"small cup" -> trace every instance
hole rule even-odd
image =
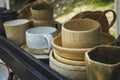
[[[1,63],[0,64],[0,80],[9,80],[10,72],[8,68],[5,64]]]
[[[37,27],[29,29],[26,31],[26,46],[29,48],[30,52],[34,53],[35,54],[41,54],[41,52],[44,53],[49,53],[49,52],[51,49],[52,48],[51,41],[53,37],[53,34],[58,30],[56,28],[47,26],[42,26],[44,27]]]
[[[62,25],[62,33],[61,31],[62,35],[62,46],[68,48],[90,48],[96,46],[100,44],[101,37],[100,30],[100,24],[96,21],[89,19],[73,19],[75,20],[71,20],[67,22]]]
[[[31,14],[33,19],[38,20],[52,20],[53,18],[53,6],[52,8],[51,4],[45,3],[42,3],[34,5],[30,8]]]
[[[29,30],[30,23],[29,25],[29,20],[25,19],[15,19],[17,20],[13,20],[4,22],[4,25],[3,23],[5,31],[7,39],[18,45],[20,45],[25,44],[25,40],[26,42],[25,37],[25,32],[28,28]]]
[[[120,48],[115,46],[98,46],[96,47],[91,49],[87,51],[85,55],[86,67],[87,76],[87,80],[117,80],[118,72],[119,74],[120,64]]]

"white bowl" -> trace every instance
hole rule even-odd
[[[8,80],[9,76],[10,73],[8,68],[5,64],[1,63],[0,64],[0,80]]]

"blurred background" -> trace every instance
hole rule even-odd
[[[77,14],[83,11],[89,10],[94,11],[98,10],[103,11],[109,9],[114,9],[114,0],[45,0],[47,1],[53,5],[54,7],[54,19],[59,22],[62,23],[66,22],[67,21]],[[34,0],[10,0],[10,3],[11,9],[15,10],[19,10],[27,4],[33,1],[36,1]],[[115,34],[115,30],[113,25],[110,30],[110,33],[114,36]],[[110,13],[108,14],[107,15],[107,16],[110,22],[112,14]]]

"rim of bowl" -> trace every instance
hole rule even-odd
[[[114,64],[108,64],[97,61],[91,59],[88,55],[89,51],[90,53],[91,51],[97,49],[95,48],[104,47],[114,47],[112,46],[105,45],[102,45],[98,46],[88,50],[88,51],[85,52],[85,61],[86,59],[94,63],[99,64],[105,66],[114,67],[116,65],[120,64],[120,62],[118,62]],[[120,48],[116,46],[114,46],[117,48]]]
[[[100,29],[100,23],[97,22],[97,21],[90,19],[85,19],[87,18],[83,19],[75,19],[68,21],[64,23],[63,22],[62,29],[70,32],[79,33],[90,32],[95,30]],[[97,27],[94,28],[89,30],[78,31],[67,29],[63,26],[66,25],[66,23],[74,21],[79,21],[79,22],[84,20],[84,21],[88,21],[96,23]]]
[[[53,56],[53,52],[52,49],[49,56],[50,58],[50,62],[55,65],[62,68],[72,70],[82,70],[83,71],[84,70],[85,72],[86,67],[84,66],[75,66],[62,63],[56,60]]]
[[[56,52],[53,48],[53,54],[55,59],[65,64],[78,66],[85,66],[85,61],[80,60],[76,60],[68,59],[62,57],[57,54],[57,50]]]

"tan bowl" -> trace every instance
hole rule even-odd
[[[85,61],[80,61],[67,59],[62,57],[58,55],[57,51],[53,50],[53,54],[56,60],[57,60],[65,64],[76,66],[85,66]]]
[[[32,22],[33,20],[33,25],[34,27],[39,26],[54,26],[55,25],[55,21],[51,20],[34,20],[33,18]]]
[[[62,47],[61,39],[61,35],[56,36],[54,39],[53,37],[52,44],[54,48],[56,52],[57,50],[57,54],[62,57],[65,58],[75,60],[85,60],[85,52],[90,49],[92,48],[82,48],[78,49],[72,48],[66,48]],[[111,45],[115,42],[115,38],[112,36],[105,33],[102,33],[101,44],[102,45]]]
[[[50,55],[49,59],[50,57],[49,61],[50,67],[62,75],[66,77],[71,80],[86,80],[86,67],[84,66],[74,66],[62,63],[58,61],[54,58],[53,51],[50,52]]]

